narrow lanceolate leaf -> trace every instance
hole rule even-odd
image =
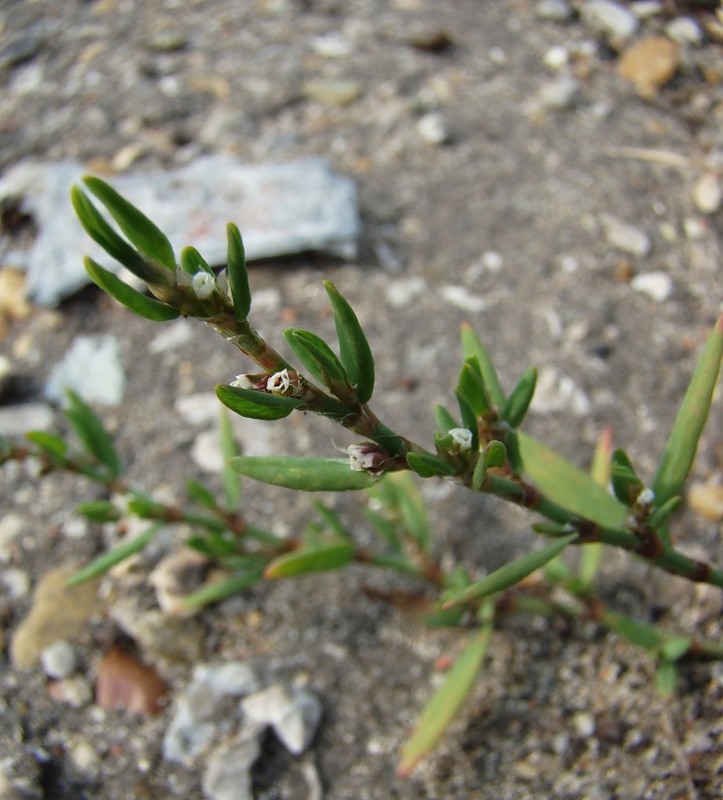
[[[471,447],[473,451],[477,451],[479,447],[478,419],[472,406],[464,395],[457,389],[455,393],[460,411],[463,427],[471,431],[472,435],[472,440]]]
[[[411,452],[405,457],[410,468],[422,478],[451,476],[457,473],[454,467],[431,454]]]
[[[656,687],[659,693],[664,699],[674,695],[677,687],[678,679],[678,670],[677,665],[673,662],[663,659],[658,664],[656,670]]]
[[[404,747],[398,770],[399,777],[407,777],[419,762],[432,751],[463,706],[473,687],[490,644],[493,625],[488,624],[474,638],[457,659],[421,715],[414,731]]]
[[[502,416],[512,428],[517,428],[522,422],[528,410],[534,394],[537,378],[537,371],[533,368],[529,368],[524,374],[507,399],[502,409]]]
[[[251,297],[245,253],[242,237],[236,225],[230,222],[227,226],[227,265],[228,277],[234,304],[234,315],[237,320],[242,321],[248,316],[251,305]]]
[[[311,332],[298,329],[288,329],[284,331],[284,338],[307,371],[316,379],[332,390],[348,386],[348,380],[343,366],[335,354],[324,340]]]
[[[625,527],[628,514],[628,509],[601,486],[589,475],[539,441],[523,433],[518,431],[515,437],[524,472],[549,499],[576,514],[603,526],[615,528]]]
[[[301,405],[302,401],[297,398],[268,394],[264,392],[225,385],[217,385],[216,393],[220,401],[231,410],[243,417],[262,420],[276,420],[288,416],[293,410]]]
[[[606,610],[602,617],[602,622],[613,631],[636,645],[645,649],[656,650],[665,642],[665,636],[658,628],[653,625],[636,620],[626,615]]]
[[[704,348],[685,396],[683,400],[667,443],[656,475],[651,486],[655,496],[655,505],[659,506],[674,496],[682,494],[682,489],[692,466],[700,437],[708,416],[723,357],[723,314],[721,314]]]
[[[507,457],[507,450],[503,442],[496,440],[491,440],[485,448],[485,452],[488,468],[502,468],[505,464]]]
[[[182,249],[179,259],[179,263],[182,270],[187,273],[193,275],[200,271],[203,271],[213,275],[213,271],[197,249],[191,246],[187,246]]]
[[[465,398],[473,410],[476,417],[478,417],[490,411],[490,401],[487,395],[487,390],[483,380],[479,366],[476,358],[471,358],[466,360],[461,369],[458,382],[458,390]]]
[[[71,190],[71,201],[80,222],[90,237],[97,243],[113,258],[127,268],[134,274],[150,284],[167,282],[165,268],[146,262],[135,249],[128,244],[110,225],[87,196],[75,185]]]
[[[596,445],[590,470],[590,475],[594,482],[604,488],[608,486],[611,476],[611,466],[613,446],[613,436],[611,426],[606,426],[601,432]],[[603,545],[599,543],[589,543],[581,546],[579,569],[579,578],[582,590],[586,591],[591,588],[599,567],[602,556]]]
[[[638,476],[628,455],[624,450],[618,449],[613,454],[611,464],[611,480],[615,496],[623,503],[629,506],[633,506],[641,491],[645,488],[643,482]]]
[[[339,491],[365,489],[371,486],[380,478],[365,472],[355,471],[350,468],[348,460],[335,460],[319,458],[273,456],[263,457],[239,456],[231,460],[230,465],[242,475],[266,483],[302,491]]]
[[[508,588],[543,566],[560,554],[569,544],[577,538],[576,532],[557,540],[546,546],[502,567],[460,592],[445,596],[443,608],[451,608],[490,595]]]
[[[83,583],[101,576],[117,564],[145,548],[152,540],[160,530],[162,526],[158,524],[154,524],[145,531],[131,540],[120,545],[99,557],[77,573],[69,580],[68,585],[73,586]]]
[[[93,411],[75,392],[67,391],[68,403],[63,412],[73,427],[88,452],[98,461],[108,468],[112,477],[117,477],[121,470],[120,460],[112,440],[99,417]]]
[[[121,512],[112,502],[104,500],[97,500],[93,501],[88,501],[78,504],[75,509],[78,514],[93,522],[102,523],[117,521],[121,516]]]
[[[34,444],[55,461],[64,461],[68,450],[68,444],[63,438],[56,434],[49,433],[44,431],[31,431],[25,434],[26,439]]]
[[[219,433],[224,463],[222,474],[224,487],[226,509],[232,512],[238,508],[241,492],[241,483],[239,475],[230,465],[230,460],[240,454],[240,450],[236,441],[229,416],[224,407],[221,412],[219,420]]]
[[[276,558],[268,564],[264,572],[264,578],[269,579],[276,579],[293,577],[312,572],[340,569],[348,564],[355,555],[355,546],[346,539],[330,542],[323,545],[306,546]]]
[[[341,362],[344,366],[350,382],[356,393],[360,403],[369,402],[373,392],[375,376],[374,361],[368,342],[355,313],[347,301],[330,281],[324,281],[323,284],[331,303],[339,345]]]
[[[178,318],[180,312],[176,309],[138,292],[115,275],[87,256],[84,260],[86,270],[95,284],[114,299],[140,316],[153,321],[166,321]]]
[[[434,413],[438,431],[441,435],[445,435],[450,430],[459,426],[458,422],[446,408],[440,405],[436,405],[435,408]]]
[[[175,256],[171,245],[168,239],[158,227],[139,210],[130,203],[108,184],[97,177],[88,176],[83,179],[87,187],[105,206],[127,238],[143,256],[174,271],[176,267]]]
[[[261,581],[263,577],[263,567],[254,570],[237,572],[227,578],[216,581],[184,597],[182,602],[185,607],[192,608],[197,608],[222,601]]]
[[[406,472],[398,472],[390,475],[387,480],[394,485],[397,491],[396,499],[398,507],[407,530],[422,551],[427,553],[431,540],[431,533],[425,504],[419,492],[411,475]]]
[[[505,403],[505,396],[495,369],[487,352],[473,328],[467,323],[463,323],[461,329],[461,339],[463,353],[465,360],[474,357],[479,365],[482,377],[490,397],[498,409],[502,409]]]

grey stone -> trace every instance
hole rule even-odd
[[[703,31],[695,19],[688,17],[679,17],[672,20],[666,25],[665,32],[672,39],[682,45],[700,45],[703,40]]]
[[[298,755],[305,750],[315,734],[322,712],[320,701],[314,694],[303,688],[288,689],[281,684],[273,684],[267,688],[245,698],[242,702],[242,709],[249,720],[259,726],[269,725],[291,753]]]
[[[636,275],[631,281],[630,285],[633,290],[646,295],[656,302],[662,303],[669,298],[673,290],[673,281],[669,274],[661,271],[650,271],[652,272],[643,273]]]
[[[232,741],[214,750],[208,758],[202,781],[203,794],[211,800],[253,800],[250,770],[260,753],[260,745],[258,733],[255,729],[246,729]]]
[[[562,76],[549,82],[542,87],[539,94],[540,103],[545,108],[551,110],[559,110],[573,108],[578,100],[580,89],[578,82],[572,76]]]
[[[605,213],[601,218],[601,222],[605,230],[606,239],[610,245],[624,252],[640,257],[647,256],[651,249],[651,242],[649,236],[639,228]]]
[[[573,10],[569,3],[564,0],[539,0],[535,8],[535,13],[539,18],[559,22],[565,22],[571,19],[573,15]]]
[[[258,690],[257,678],[249,666],[240,662],[233,662],[219,665],[203,664],[196,667],[190,684],[176,699],[174,715],[163,739],[163,756],[168,760],[189,764],[210,746],[217,734],[218,724],[229,706],[228,697],[242,696]]]
[[[74,391],[89,403],[98,403],[109,406],[118,406],[122,400],[125,382],[125,378],[119,355],[118,339],[111,335],[95,336],[82,335],[77,337],[63,358],[51,371],[45,387],[45,396],[59,403],[64,403],[66,399],[66,392],[69,388]]]
[[[314,157],[283,163],[244,165],[228,155],[204,156],[176,171],[121,175],[112,179],[113,186],[152,219],[167,234],[177,252],[192,243],[213,266],[226,262],[226,223],[234,220],[242,231],[248,259],[255,259],[293,254],[306,251],[320,251],[348,259],[355,258],[360,227],[355,182],[334,172],[326,159]],[[27,293],[36,303],[51,307],[89,282],[81,261],[86,254],[111,268],[118,268],[103,251],[88,239],[75,217],[67,196],[71,186],[79,181],[86,169],[76,161],[52,163],[27,162],[14,166],[0,180],[0,198],[22,196],[23,210],[32,215],[40,231],[32,248],[26,252],[13,251],[11,265],[27,269]]]
[[[44,648],[40,655],[40,659],[45,673],[48,677],[55,679],[62,679],[67,678],[72,675],[76,668],[77,661],[75,652],[71,644],[66,640],[61,639],[56,641]]]
[[[582,4],[580,10],[581,18],[586,25],[593,30],[604,35],[613,45],[620,46],[630,39],[637,30],[639,25],[637,17],[627,8],[619,3],[612,0],[588,0]]]
[[[552,413],[564,411],[577,416],[586,416],[590,411],[591,405],[589,399],[582,389],[568,376],[562,373],[556,367],[546,366],[541,369],[538,379],[534,398],[530,410],[537,413]]]

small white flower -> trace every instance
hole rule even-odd
[[[655,494],[652,489],[648,488],[644,488],[639,494],[637,498],[636,504],[640,506],[651,506],[655,499]]]
[[[291,385],[290,377],[287,369],[283,369],[269,377],[266,384],[267,391],[285,394],[289,389]]]
[[[236,376],[235,380],[228,384],[233,387],[245,389],[250,389],[254,388],[253,382],[252,382],[247,374],[241,374]]]
[[[354,471],[366,471],[374,467],[378,459],[378,455],[375,451],[370,452],[370,446],[367,444],[353,444],[348,446],[347,451],[349,456],[350,468]]]
[[[463,453],[471,450],[473,437],[472,433],[469,429],[463,428],[453,428],[448,432],[452,439],[452,444],[451,449],[455,452]]]
[[[192,282],[192,288],[196,296],[200,300],[208,299],[216,287],[216,284],[214,276],[204,271],[200,271],[193,275]]]

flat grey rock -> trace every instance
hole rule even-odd
[[[355,183],[350,179],[334,172],[326,159],[314,157],[283,163],[243,165],[230,156],[216,155],[200,158],[177,170],[113,176],[112,186],[136,205],[167,234],[177,252],[192,243],[213,266],[226,263],[226,224],[233,220],[242,232],[249,260],[317,251],[348,259],[355,258],[360,224]],[[107,267],[117,267],[86,235],[76,219],[68,197],[69,189],[88,171],[75,160],[55,163],[25,162],[17,165],[0,178],[0,198],[21,197],[23,210],[32,215],[39,231],[33,247],[29,251],[15,250],[5,254],[4,263],[27,269],[27,295],[39,305],[52,306],[90,282],[83,267],[83,256],[88,254]]]

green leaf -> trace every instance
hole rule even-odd
[[[503,590],[517,583],[536,570],[542,567],[558,555],[572,542],[577,538],[578,534],[574,533],[557,540],[539,550],[528,554],[500,568],[462,591],[446,596],[442,607],[445,609],[464,604]]]
[[[76,512],[90,521],[98,523],[104,523],[117,521],[121,517],[121,513],[117,507],[111,502],[106,500],[85,501],[76,506]]]
[[[679,496],[673,496],[660,506],[654,510],[647,523],[655,530],[659,530],[665,523],[670,515],[678,509],[682,503],[682,498]]]
[[[313,504],[315,510],[319,515],[327,526],[339,540],[348,539],[350,538],[343,524],[339,515],[335,511],[319,501],[314,501]]]
[[[507,450],[503,442],[496,440],[491,440],[485,448],[485,454],[488,468],[500,468],[504,467],[507,457]]]
[[[611,467],[613,443],[612,427],[606,426],[600,433],[593,456],[590,472],[592,480],[603,488],[608,486],[611,476]],[[603,546],[600,542],[581,545],[579,568],[579,577],[581,592],[586,593],[591,589],[602,558]]]
[[[660,653],[663,658],[670,661],[676,661],[680,659],[690,651],[694,641],[690,637],[680,636],[675,636],[666,640],[660,648]]]
[[[83,583],[101,576],[117,564],[142,550],[148,545],[161,529],[162,525],[155,524],[133,539],[120,545],[99,557],[74,575],[68,582],[69,587]]]
[[[641,491],[645,488],[644,484],[637,474],[629,457],[623,449],[616,449],[612,456],[611,467],[611,479],[615,496],[623,503],[628,506],[633,506]]]
[[[360,403],[367,403],[372,396],[375,378],[374,361],[368,342],[355,313],[349,304],[330,281],[324,281],[323,284],[330,301],[334,318],[339,345],[341,362],[344,366],[351,385],[355,391]]]
[[[232,513],[238,508],[241,494],[241,482],[238,474],[230,465],[230,460],[240,454],[240,450],[236,441],[230,419],[226,409],[222,407],[219,419],[219,433],[224,464],[222,475],[224,487],[226,509]]]
[[[459,423],[446,408],[440,405],[436,405],[434,413],[438,431],[442,435],[446,435],[450,429],[459,427]]]
[[[263,567],[250,571],[241,571],[232,575],[227,578],[216,581],[184,597],[182,603],[187,608],[197,608],[220,602],[263,580]]]
[[[178,318],[180,313],[177,309],[160,302],[137,291],[89,257],[85,257],[84,262],[86,270],[95,284],[114,299],[140,316],[153,321],[166,321]]]
[[[201,271],[214,275],[213,271],[197,249],[191,246],[186,246],[181,251],[179,261],[181,269],[192,276]]]
[[[486,452],[480,452],[477,461],[475,464],[471,480],[471,486],[472,490],[477,492],[480,491],[487,477],[488,468]]]
[[[471,358],[466,360],[461,369],[458,381],[458,392],[463,395],[469,405],[472,409],[476,418],[489,412],[490,408],[490,401],[487,395],[487,390],[483,380],[479,366],[476,358]]]
[[[209,489],[199,482],[191,478],[186,485],[186,492],[190,500],[209,509],[215,509],[217,505],[216,497]]]
[[[237,321],[242,321],[246,319],[249,313],[251,305],[251,294],[246,263],[245,251],[241,235],[236,225],[230,222],[227,226],[227,263],[228,277],[234,304],[234,315]]]
[[[591,520],[602,526],[614,528],[625,528],[628,514],[628,509],[583,471],[539,441],[519,431],[515,437],[525,473],[549,499],[581,517]]]
[[[462,708],[475,683],[491,641],[492,625],[488,623],[472,640],[458,658],[425,708],[411,736],[404,747],[397,773],[400,777],[408,777],[417,764],[433,750],[449,726]]]
[[[302,401],[297,398],[265,393],[264,392],[225,385],[216,385],[216,393],[220,401],[232,411],[246,418],[265,420],[276,420],[286,417],[295,409],[302,405]]]
[[[650,650],[657,650],[665,640],[664,634],[655,626],[636,620],[626,615],[611,611],[606,611],[602,616],[602,622],[614,632],[638,646]]]
[[[239,456],[231,460],[230,464],[236,470],[247,477],[266,483],[303,491],[342,491],[368,488],[380,479],[376,475],[352,470],[347,459],[337,460],[307,457],[268,456],[264,457]]]
[[[456,474],[455,468],[449,464],[430,454],[424,453],[409,452],[406,457],[407,462],[410,468],[422,478],[449,476]]]
[[[175,271],[176,265],[173,249],[168,239],[156,225],[108,184],[97,177],[87,176],[83,180],[90,191],[103,203],[122,231],[139,252],[144,256],[152,261]]]
[[[656,670],[656,686],[660,695],[665,698],[670,697],[674,695],[677,687],[678,677],[678,670],[677,666],[674,662],[666,660],[661,660],[658,664]]]
[[[536,369],[530,367],[524,374],[516,386],[510,394],[502,408],[502,416],[512,428],[516,428],[522,423],[531,403],[535,390],[537,378],[537,373]]]
[[[30,431],[25,434],[25,438],[37,446],[50,457],[54,461],[64,462],[68,449],[68,444],[63,438],[56,434],[49,433],[44,431]]]
[[[406,528],[422,552],[428,552],[431,540],[431,533],[425,504],[419,492],[411,475],[405,471],[389,474],[387,480],[394,485],[397,491],[396,496],[399,510]]]
[[[464,322],[461,328],[461,338],[463,354],[465,359],[476,358],[489,396],[498,409],[502,409],[505,404],[505,396],[495,369],[488,354],[481,341],[469,323]]]
[[[348,379],[343,366],[335,354],[324,340],[312,332],[298,329],[286,329],[283,334],[287,342],[297,357],[313,377],[321,382],[334,392],[346,389],[348,385]]]
[[[87,451],[98,461],[108,468],[113,478],[120,474],[121,468],[119,457],[112,440],[101,420],[85,402],[74,392],[70,390],[67,393],[68,403],[63,412],[78,435]]]
[[[280,556],[272,560],[267,566],[264,572],[265,579],[274,579],[295,577],[312,572],[340,569],[348,564],[353,558],[355,554],[355,546],[347,539],[333,541],[324,545],[306,546]]]
[[[113,258],[143,280],[150,284],[163,283],[168,283],[167,270],[163,267],[148,262],[117,233],[107,222],[87,196],[83,193],[79,187],[75,186],[71,190],[71,201],[77,216],[83,227],[90,237],[97,243]]]
[[[676,495],[681,495],[683,487],[693,463],[701,435],[709,413],[715,388],[717,384],[723,352],[723,314],[721,314],[703,350],[678,413],[668,440],[657,472],[651,486],[655,496],[655,505],[660,506]]]
[[[455,390],[455,394],[460,410],[462,421],[462,427],[469,429],[472,434],[472,443],[471,447],[473,453],[479,449],[479,440],[478,421],[477,416],[473,408],[465,396],[459,390]]]

